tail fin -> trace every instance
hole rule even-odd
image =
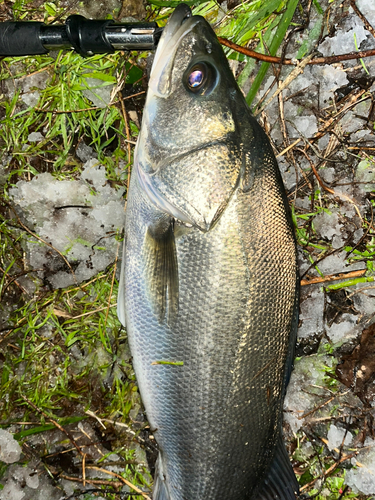
[[[272,500],[276,499],[283,500],[294,500],[298,498],[299,486],[295,476],[280,432],[280,435],[276,449],[275,456],[264,482],[257,497],[257,500]]]
[[[154,483],[153,492],[152,496],[153,500],[171,500],[166,481],[165,476],[163,472],[163,468],[162,461],[160,453],[156,463]]]

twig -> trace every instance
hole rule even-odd
[[[355,0],[350,0],[350,4],[353,9],[359,18],[361,19],[365,26],[368,31],[375,37],[375,30],[373,27],[366,18],[361,12],[357,6],[355,2]]]
[[[336,462],[328,469],[324,472],[323,477],[324,478],[330,473],[337,468],[337,466],[341,464],[343,462],[356,456],[356,453],[351,453],[353,454],[343,456],[341,459]],[[300,492],[301,492],[306,489],[313,485],[319,478],[315,478],[314,480],[306,484],[300,488]]]
[[[87,454],[83,453],[82,458],[82,472],[83,486],[86,486],[86,455]]]
[[[280,64],[297,66],[299,60],[295,59],[283,59],[278,57],[265,55],[254,51],[245,47],[238,45],[231,41],[221,37],[218,37],[219,42],[223,45],[228,47],[251,58],[265,62]],[[307,64],[311,65],[322,64],[332,64],[348,60],[357,59],[375,56],[375,48],[370,50],[354,52],[335,56],[325,57],[319,57],[311,60]]]
[[[116,256],[114,264],[114,268],[112,277],[110,293],[109,294],[108,303],[106,312],[105,319],[104,329],[106,329],[107,321],[109,313],[109,311],[112,306],[110,301],[111,301],[112,294],[114,285],[115,277],[117,267],[118,255],[120,242],[117,246]]]
[[[343,113],[344,114],[352,108],[356,106],[362,102],[371,98],[372,97],[370,93],[366,96],[360,100],[357,99],[367,92],[365,89],[361,89],[360,91],[352,96],[350,100],[342,109],[329,119],[325,121],[324,125],[320,131],[315,134],[314,139],[318,139],[325,135],[327,131],[335,121],[337,121],[342,118]]]
[[[332,275],[315,277],[304,279],[301,280],[301,286],[306,286],[308,285],[340,280],[350,278],[354,278],[364,276],[366,272],[366,268],[362,270],[358,270],[345,273],[340,273],[336,275]]]
[[[16,325],[3,334],[1,332],[0,344],[14,331],[24,323],[27,321],[28,316],[26,316],[17,321]],[[50,304],[56,299],[53,298],[49,300],[46,303],[39,307],[39,312]],[[31,315],[35,313],[37,309],[34,309],[34,310],[30,312]]]
[[[258,109],[258,106],[254,112],[254,115],[256,115],[272,102],[273,99],[277,96],[286,88],[290,85],[290,83],[302,73],[303,73],[305,66],[313,59],[313,54],[309,56],[298,62],[296,66],[282,82],[279,82],[278,88],[270,98]]]
[[[297,416],[298,420],[300,420],[308,416],[316,411],[321,408],[328,404],[335,399],[336,396],[333,396],[327,400],[314,408],[311,410],[298,417]]]
[[[276,155],[277,158],[282,156],[286,154],[289,150],[295,147],[298,143],[302,141],[302,138],[299,138],[282,151]]]
[[[13,283],[20,289],[22,293],[27,294],[26,290],[20,284],[17,280],[18,277],[28,274],[34,271],[29,271],[13,276],[11,275],[4,269],[0,266],[0,272],[1,272],[7,277],[9,281],[5,283],[1,291],[0,296],[0,301],[6,289]]]
[[[309,162],[310,162],[311,168],[321,188],[326,191],[335,196],[341,197],[353,204],[354,207],[362,223],[363,223],[363,220],[360,212],[358,207],[354,201],[347,195],[343,193],[339,193],[325,185],[321,178],[320,177],[315,166],[313,162],[308,155],[304,152],[305,155]],[[308,140],[305,138],[306,141],[310,144]]]
[[[128,168],[127,189],[127,194],[129,191],[130,182],[131,162],[131,144],[130,142],[131,138],[127,112],[125,106],[124,101],[122,98],[121,94],[119,94],[119,98],[120,100],[123,117],[124,117],[125,125],[127,140],[128,163]]]
[[[117,481],[106,480],[102,480],[86,479],[86,483],[90,484],[94,484],[107,486],[111,486],[116,488],[120,488],[123,486],[123,482]],[[63,474],[62,473],[59,477],[70,481],[83,483],[83,479],[81,478],[68,476]]]
[[[105,424],[104,426],[103,422],[107,422],[115,426],[122,427],[120,428],[125,428],[127,432],[131,433],[136,439],[142,442],[144,442],[144,440],[138,436],[136,436],[136,433],[126,424],[121,422],[117,422],[113,420],[105,418],[101,418],[99,417],[93,412],[91,410],[87,410],[85,413],[89,416],[96,419],[103,428],[106,429]]]
[[[94,282],[100,279],[107,278],[107,274],[102,274],[104,275],[97,276],[91,280],[75,288],[66,290],[62,293],[65,294],[70,293],[78,290],[82,290],[89,285]]]
[[[99,308],[95,310],[87,312],[77,316],[72,316],[71,319],[76,319],[94,314],[108,309],[108,306],[100,308]],[[117,305],[117,303],[110,305],[110,307],[116,307]]]
[[[81,456],[84,456],[84,454],[74,439],[70,432],[63,428],[60,424],[50,417],[42,410],[39,408],[33,403],[25,396],[21,394],[22,399],[28,403],[34,410],[41,414],[53,424],[62,432],[66,435],[75,447]]]
[[[151,500],[151,498],[145,493],[136,486],[129,481],[124,478],[120,475],[116,473],[103,468],[98,467],[94,466],[87,466],[87,469],[94,470],[106,473],[106,474],[111,475],[117,478],[135,491],[141,495],[147,500]]]
[[[90,435],[84,430],[82,426],[79,426],[80,430],[87,438],[90,441],[91,445],[95,447],[99,454],[103,455],[101,456],[103,457],[104,455],[102,451],[100,449],[92,439]],[[82,463],[82,466],[84,470],[84,463]]]

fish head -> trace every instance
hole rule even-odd
[[[227,200],[237,181],[240,168],[238,164],[239,123],[243,109],[247,107],[242,93],[238,87],[217,37],[208,22],[202,16],[193,16],[189,7],[181,3],[173,13],[164,30],[156,52],[151,72],[141,131],[135,153],[135,162],[142,186],[156,205],[177,219],[208,231],[222,209],[223,199]],[[225,166],[221,160],[219,173],[212,168],[210,176],[202,170],[209,168],[217,155],[222,159],[224,151],[235,156]],[[202,186],[206,190],[200,194],[200,201],[190,199],[188,191],[197,193],[194,183]],[[185,173],[193,163],[199,166],[199,173],[189,169],[190,175],[187,180]],[[206,155],[206,167],[202,165],[203,151],[210,151]]]

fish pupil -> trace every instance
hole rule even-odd
[[[199,87],[202,83],[204,79],[204,76],[202,71],[198,69],[195,69],[195,70],[191,72],[188,78],[188,84],[190,88],[195,89]]]

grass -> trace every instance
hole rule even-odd
[[[144,72],[135,61],[136,53],[127,58],[118,53],[84,59],[71,52],[62,52],[51,55],[5,59],[1,67],[1,81],[22,83],[32,73],[43,81],[37,102],[26,104],[20,99],[20,88],[16,87],[11,99],[0,97],[1,120],[0,141],[2,158],[13,157],[10,166],[1,179],[4,199],[0,213],[0,264],[4,272],[0,281],[3,314],[9,313],[8,326],[2,330],[0,402],[0,424],[2,428],[12,428],[21,444],[39,436],[50,436],[57,432],[51,419],[67,429],[75,429],[78,421],[90,419],[85,412],[91,409],[97,416],[129,423],[131,410],[133,421],[141,404],[124,331],[118,321],[116,313],[117,281],[113,283],[115,263],[89,282],[62,290],[50,290],[35,276],[36,289],[31,296],[26,294],[21,281],[28,267],[24,252],[26,241],[33,238],[23,229],[9,211],[9,189],[20,180],[29,180],[40,173],[47,172],[60,180],[76,179],[83,165],[73,153],[81,140],[91,145],[101,163],[105,165],[108,180],[115,189],[126,185],[127,167],[132,161],[124,144],[126,125],[118,101],[105,108],[94,106],[84,92],[93,85],[88,79],[96,79],[98,88],[117,83],[119,79],[135,93]],[[126,445],[113,446],[113,450],[124,463],[122,476],[138,487],[149,489],[151,478],[144,466],[138,466],[139,458],[134,459],[134,447],[138,445],[136,439],[122,439]],[[44,5],[45,11],[29,9],[31,2],[16,2],[13,6],[14,18],[46,18],[53,13],[51,3]],[[28,141],[29,134],[40,132],[45,137],[37,142]],[[106,497],[116,499],[118,495],[108,482]],[[136,140],[138,130],[135,123],[130,124],[131,139]],[[122,433],[114,428],[118,442]],[[53,452],[53,445],[42,453]],[[125,465],[132,458],[135,464]],[[68,440],[62,447],[71,446]],[[56,7],[55,14],[63,11]],[[107,466],[105,458],[101,467]],[[3,466],[1,476],[7,471]]]
[[[108,107],[94,106],[87,89],[98,95],[101,89],[120,83],[127,97],[143,91],[147,54],[130,53],[125,56],[119,53],[83,58],[71,52],[58,52],[49,55],[3,59],[0,69],[0,81],[9,86],[10,92],[0,93],[0,160],[9,167],[0,171],[0,265],[2,273],[0,280],[1,314],[8,320],[0,333],[0,360],[2,368],[0,386],[0,427],[11,430],[22,445],[27,446],[36,436],[44,438],[44,446],[38,444],[36,450],[43,457],[56,452],[56,445],[47,445],[57,426],[51,420],[73,432],[79,422],[97,422],[85,413],[90,410],[100,419],[111,420],[112,451],[97,460],[96,464],[107,468],[111,454],[117,454],[122,464],[121,475],[136,486],[149,490],[151,478],[139,455],[140,435],[148,432],[146,423],[139,423],[137,419],[141,404],[125,333],[117,319],[115,308],[118,286],[114,263],[87,282],[54,291],[29,270],[25,249],[32,236],[26,232],[9,206],[9,189],[21,180],[30,181],[36,175],[47,172],[60,181],[77,179],[83,164],[74,152],[82,141],[92,147],[100,163],[105,166],[108,181],[114,189],[127,188],[128,167],[132,164],[133,149],[129,152],[127,140],[135,141],[139,132],[137,123],[125,119],[122,106],[141,106],[135,98],[121,102],[117,93]],[[256,50],[274,55],[280,49],[298,4],[297,0],[261,0],[245,1],[225,15],[217,2],[201,0],[185,2],[194,6],[194,14],[203,15],[216,26],[216,33],[241,45],[248,44]],[[293,216],[299,243],[319,272],[318,260],[332,250],[331,244],[318,238],[314,229],[314,218],[329,209],[324,193],[316,189],[311,212],[294,209]],[[16,20],[64,20],[66,13],[59,1],[42,3],[31,0],[17,0],[8,4]],[[367,221],[364,226],[370,236],[359,249],[349,246],[344,250],[351,252],[348,262],[365,259],[368,263],[368,280],[372,279],[375,236]],[[149,16],[163,25],[178,1],[149,0]],[[330,500],[354,498],[351,493],[342,493],[346,474],[342,469],[333,477],[328,477],[326,484]],[[319,476],[317,452],[314,459],[303,458],[298,445],[294,457],[302,463],[301,486]],[[227,51],[228,57],[239,62],[239,85],[247,88],[249,76],[256,64],[242,55]],[[33,101],[22,101],[21,90],[30,73],[39,78],[38,95]],[[247,102],[251,104],[266,75],[268,65],[262,63],[247,94]],[[108,499],[119,500],[120,494],[108,484],[98,487]],[[63,435],[58,445],[64,451],[72,447],[72,442]],[[27,293],[24,277],[27,273],[34,282],[35,289]],[[133,430],[131,438],[115,424],[128,424]],[[335,462],[327,453],[322,459],[327,469]],[[43,138],[35,143],[28,139],[31,133],[41,133]],[[0,482],[8,467],[0,463]],[[326,376],[325,383],[333,391],[332,377]],[[182,362],[161,360],[156,362],[178,365]],[[314,1],[314,9],[321,14],[319,2]],[[93,492],[79,498],[96,498]],[[319,500],[323,497],[319,491],[313,491]],[[296,57],[304,57],[305,46]],[[91,79],[96,79],[96,89],[92,88]],[[51,474],[47,460],[46,471]],[[97,441],[105,441],[102,434]]]

